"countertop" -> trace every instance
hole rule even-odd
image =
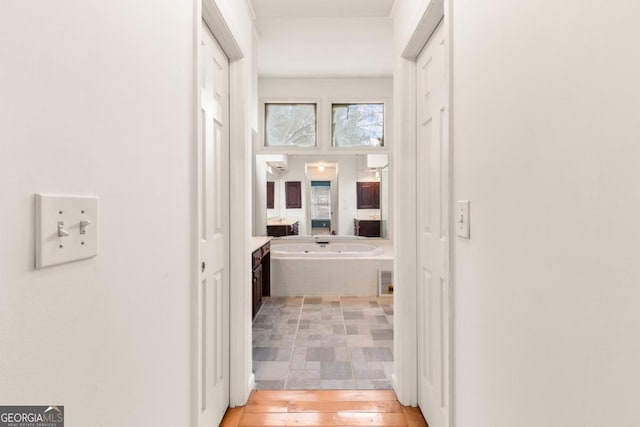
[[[270,226],[290,226],[294,224],[299,221],[296,219],[268,219],[267,221],[267,225]]]
[[[252,254],[253,252],[261,247],[272,239],[272,237],[268,236],[253,236],[251,242],[251,250]]]

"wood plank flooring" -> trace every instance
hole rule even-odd
[[[409,427],[428,427],[419,409],[400,405],[394,392],[390,390],[317,390],[283,391],[260,390],[252,392],[246,407],[230,408],[221,423],[221,427],[316,426],[380,426]]]

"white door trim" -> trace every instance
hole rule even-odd
[[[396,99],[395,130],[393,156],[397,164],[402,164],[404,168],[394,168],[393,191],[394,206],[403,206],[402,211],[394,215],[395,233],[394,282],[410,284],[396,287],[395,309],[395,363],[393,382],[400,401],[406,405],[417,405],[416,289],[417,284],[416,233],[416,202],[415,161],[416,135],[415,98],[416,58],[444,13],[444,25],[448,40],[449,83],[448,87],[450,146],[453,152],[451,127],[452,123],[451,82],[451,20],[452,0],[432,0],[418,16],[413,34],[403,45],[403,55],[398,61],[394,75],[394,91]],[[200,43],[199,26],[203,18],[230,59],[230,131],[232,142],[230,149],[230,162],[233,166],[229,184],[231,193],[230,210],[237,214],[231,216],[230,233],[230,303],[231,307],[230,344],[230,407],[245,404],[255,381],[251,370],[251,329],[249,243],[251,218],[250,201],[245,200],[251,189],[251,133],[249,123],[250,66],[236,39],[214,0],[196,0],[196,13],[194,17],[194,37],[193,132],[191,136],[194,153],[197,152],[197,113],[199,107],[197,75],[200,69],[197,52]],[[197,199],[197,175],[192,175],[193,220],[192,235],[193,283],[197,282],[198,272]],[[193,353],[193,425],[197,425],[197,349]],[[194,294],[192,312],[193,348],[197,347],[197,295]],[[451,346],[450,375],[452,386],[454,382],[453,335],[449,341]],[[454,388],[450,386],[450,408],[454,407]],[[453,268],[453,249],[455,242],[451,242],[450,269]],[[450,163],[449,188],[452,194],[452,168]],[[452,302],[455,276],[451,276]],[[198,160],[195,153],[191,164],[196,165]],[[455,423],[452,408],[451,425]]]
[[[213,35],[224,51],[230,61],[236,61],[241,59],[245,56],[223,15],[215,0],[201,0],[196,2],[201,6],[200,13],[196,14],[198,24],[202,19],[206,22]]]
[[[414,31],[409,38],[403,45],[403,50],[402,57],[408,60],[415,62],[429,38],[445,15],[445,0],[433,0],[428,3],[423,13],[418,15]]]
[[[193,24],[193,84],[191,149],[193,154],[191,161],[191,196],[192,200],[191,257],[193,264],[191,283],[197,283],[200,267],[199,254],[197,174],[198,157],[198,119],[200,108],[199,74],[201,70],[199,55],[201,21],[204,20],[229,59],[230,135],[230,174],[229,181],[230,199],[229,210],[235,214],[230,216],[229,245],[230,325],[223,325],[230,330],[229,407],[245,404],[255,382],[251,367],[251,311],[249,294],[250,286],[250,201],[244,196],[251,191],[251,167],[250,154],[251,144],[249,120],[249,104],[251,65],[215,0],[195,0],[195,10]],[[198,300],[197,289],[193,285],[191,313],[192,370],[192,409],[191,426],[197,426],[199,410],[198,399]]]
[[[255,384],[255,376],[252,371],[252,358],[251,255],[250,239],[252,231],[251,223],[252,217],[252,201],[247,195],[251,194],[252,187],[251,152],[252,132],[250,124],[250,88],[248,83],[251,75],[251,62],[246,59],[233,61],[230,65],[230,128],[231,134],[230,157],[230,208],[232,213],[230,223],[230,398],[229,407],[245,405]]]
[[[394,265],[393,270],[395,287],[394,292],[394,372],[392,378],[393,386],[402,405],[417,406],[417,285],[417,249],[416,230],[417,216],[416,193],[416,164],[415,151],[416,129],[416,68],[415,64],[400,57],[394,73],[394,97],[398,98],[394,104],[394,141],[393,156],[396,167],[392,168],[393,178],[394,233]]]
[[[229,174],[228,154],[229,146],[229,98],[228,59],[204,22],[200,22],[202,42],[198,59],[203,62],[201,69],[205,74],[200,75],[201,107],[199,121],[198,173],[199,177],[199,236],[201,240],[199,256],[202,272],[196,284],[200,309],[199,318],[199,350],[200,358],[198,366],[200,410],[199,426],[210,425],[221,420],[228,406],[229,398],[229,330],[229,277],[229,212],[228,208],[229,190],[227,183]]]
[[[442,19],[447,47],[445,54],[447,66],[447,94],[449,153],[449,172],[447,178],[449,217],[453,211],[453,165],[452,108],[452,4],[454,0],[431,0],[418,15],[413,26],[414,30],[402,44],[402,55],[398,60],[394,74],[395,115],[394,158],[397,164],[402,164],[403,168],[394,168],[394,206],[403,206],[395,215],[394,258],[394,283],[398,284],[395,291],[394,348],[395,360],[393,384],[400,402],[405,405],[417,406],[418,391],[417,384],[417,285],[417,235],[416,152],[417,146],[416,99],[417,57]],[[449,378],[450,426],[455,425],[454,396],[454,327],[449,330]],[[451,325],[453,325],[454,314],[453,305],[455,285],[453,270],[455,237],[452,237],[449,249],[450,297],[449,304]],[[449,236],[455,236],[452,227],[453,221],[449,218]]]

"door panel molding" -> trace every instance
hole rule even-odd
[[[450,427],[449,392],[450,388],[450,363],[449,334],[452,327],[449,314],[449,282],[451,275],[449,268],[450,240],[451,233],[448,226],[450,185],[449,174],[449,144],[447,128],[448,121],[446,47],[444,25],[440,24],[417,59],[418,74],[417,79],[417,133],[416,150],[419,161],[417,168],[418,227],[417,244],[418,267],[422,271],[428,271],[428,277],[419,288],[418,293],[426,294],[417,299],[423,303],[418,309],[421,314],[417,327],[418,337],[418,359],[428,363],[419,364],[418,403],[431,427]]]
[[[229,404],[229,251],[230,234],[229,189],[229,61],[205,23],[200,22],[200,40],[197,51],[199,64],[197,96],[200,110],[196,146],[197,167],[196,194],[198,234],[196,251],[197,257],[195,265],[199,266],[196,299],[198,307],[197,374],[197,391],[199,411],[195,414],[197,426],[202,427],[220,422]]]

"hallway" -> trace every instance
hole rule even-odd
[[[253,199],[256,148],[265,154],[319,155],[385,153],[391,161],[388,227],[393,246],[394,392],[402,404],[417,404],[426,376],[445,383],[447,371],[452,384],[431,400],[447,420],[442,424],[422,406],[432,427],[640,426],[640,338],[640,264],[637,260],[640,237],[640,50],[640,2],[414,0],[236,0],[107,2],[105,0],[0,1],[0,189],[5,230],[0,246],[0,405],[60,405],[68,416],[67,427],[207,427],[218,425],[226,407],[245,405],[256,383],[252,363],[252,266],[251,259],[252,215],[268,201]],[[228,203],[198,204],[202,147],[197,138],[220,123],[202,117],[202,19],[229,59],[229,95],[213,98],[229,100],[229,144],[204,151],[224,166],[208,180]],[[334,146],[332,132],[333,105],[385,102],[384,147],[356,148]],[[36,250],[43,245],[72,260],[84,242],[79,221],[53,219],[73,211],[37,209],[37,194],[98,198],[97,217],[92,223],[98,255],[37,269]],[[266,147],[264,133],[266,103],[314,104],[316,139],[310,147]],[[385,367],[366,366],[386,378],[345,378],[342,349],[327,357],[311,334],[325,334],[323,318],[299,317],[317,329],[305,336],[305,357],[294,355],[295,336],[290,357],[310,365],[315,381],[388,381]],[[459,212],[471,225],[451,232],[450,264],[432,257],[435,266],[451,270],[445,278],[419,258],[418,234],[440,237],[461,224]],[[430,343],[454,349],[453,357],[427,358],[418,319],[429,325],[449,318],[451,329]],[[448,68],[417,59],[433,29],[442,19]],[[214,218],[207,230],[227,229],[218,256],[200,256],[202,237],[196,226],[198,217]],[[425,212],[417,196],[441,175],[453,182],[450,194],[431,194],[431,201],[445,201],[447,209]],[[428,138],[417,152],[418,126],[443,126],[442,138]],[[438,108],[430,85],[446,79],[448,109]],[[286,402],[272,418],[293,420],[303,410],[281,395]],[[355,226],[343,209],[358,203],[339,192],[338,219]],[[333,425],[347,422],[334,399],[335,411],[316,419]],[[278,362],[279,351],[262,350],[260,364]],[[418,116],[418,100],[437,110],[426,119]],[[448,166],[448,173],[425,169],[428,160]],[[260,347],[282,347],[272,335]],[[201,415],[219,407],[215,423]],[[451,156],[433,154],[448,142]],[[224,258],[229,264],[223,275],[216,264]],[[275,379],[288,388],[289,376]],[[438,226],[432,214],[445,216]],[[267,380],[258,365],[258,381]],[[223,357],[206,357],[214,349]]]

